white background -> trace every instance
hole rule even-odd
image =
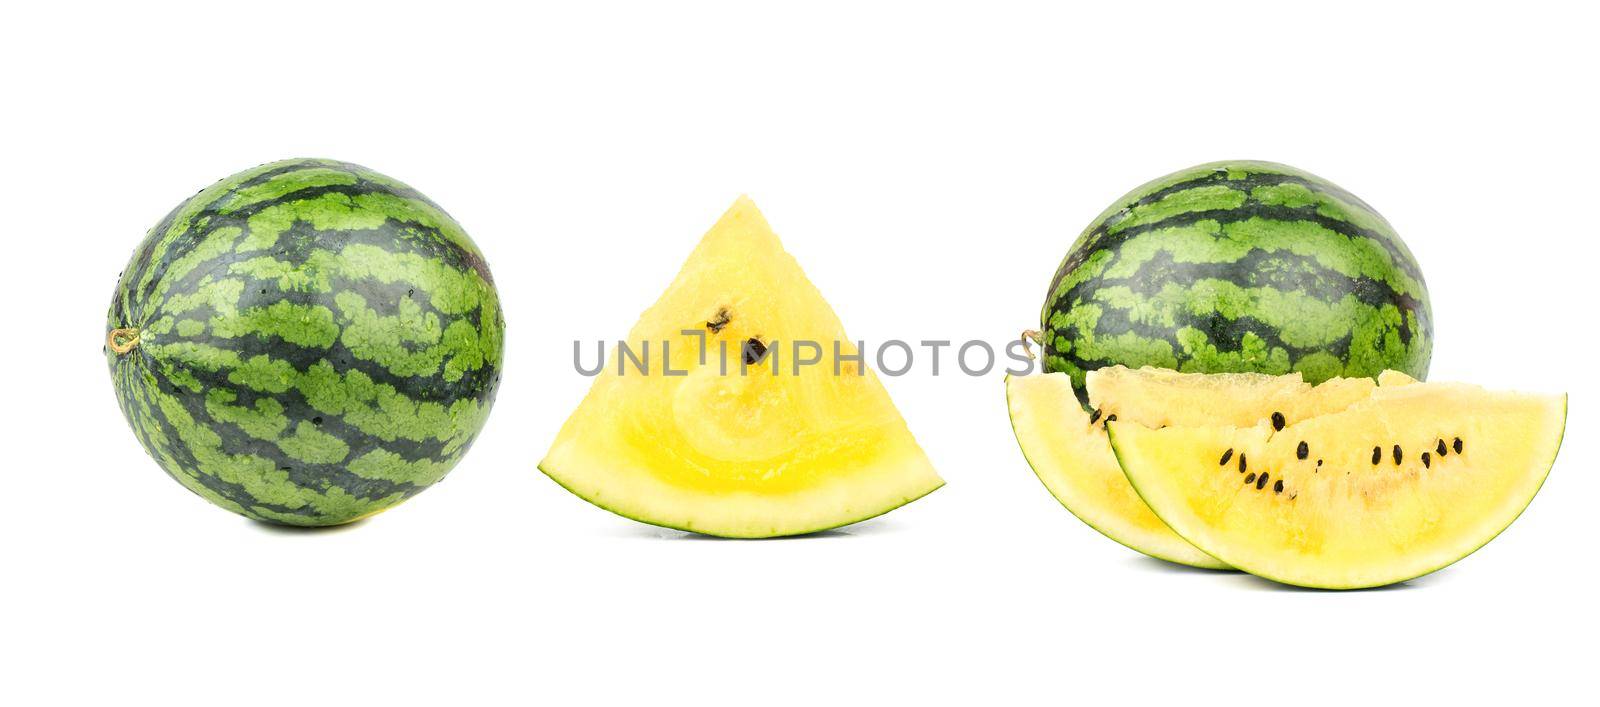
[[[1187,3],[1081,10],[982,2],[969,7],[733,3],[691,9],[678,4],[494,11],[464,3],[273,3],[188,5],[31,3],[0,18],[0,194],[4,194],[4,456],[0,509],[0,701],[9,704],[450,704],[595,702],[765,704],[1388,702],[1393,699],[1595,703],[1595,374],[1596,15],[1532,2],[1409,10],[1391,6]],[[1287,590],[1241,574],[1194,572],[1141,557],[1101,537],[1060,508],[1026,467],[1009,430],[1001,379],[914,374],[885,382],[949,486],[886,517],[813,538],[749,542],[708,540],[636,524],[587,505],[534,468],[589,381],[571,370],[570,340],[620,337],[671,278],[700,235],[739,193],[750,193],[858,339],[1007,339],[1034,323],[1050,276],[1075,236],[1110,200],[1143,181],[1198,162],[1230,158],[1281,160],[1329,178],[1373,203],[1399,229],[1425,269],[1438,327],[1431,377],[1572,394],[1566,445],[1544,490],[1521,520],[1487,548],[1449,569],[1390,590],[1340,594]],[[193,191],[247,166],[293,156],[325,156],[361,163],[411,183],[450,210],[490,256],[509,318],[508,372],[494,413],[474,450],[445,482],[398,509],[344,530],[280,531],[217,510],[168,480],[125,429],[101,357],[104,312],[118,272],[146,229]]]

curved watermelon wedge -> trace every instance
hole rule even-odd
[[[1282,376],[1248,373],[1199,375],[1149,367],[1134,370],[1117,365],[1087,373],[1087,392],[1095,412],[1086,412],[1076,396],[1071,378],[1065,372],[1007,378],[1007,401],[1014,432],[1028,464],[1056,499],[1074,515],[1109,538],[1132,549],[1163,560],[1207,569],[1227,569],[1228,565],[1184,540],[1155,515],[1130,486],[1112,450],[1104,428],[1108,421],[1130,421],[1149,426],[1196,425],[1221,422],[1241,426],[1279,424],[1340,410],[1366,398],[1380,386],[1402,386],[1415,382],[1404,374],[1389,371],[1376,382],[1366,378],[1334,379],[1312,387],[1298,373]]]
[[[1087,525],[1128,548],[1166,561],[1208,569],[1229,569],[1228,565],[1201,551],[1176,534],[1148,508],[1122,475],[1103,429],[1095,425],[1074,394],[1071,379],[1063,373],[1006,378],[1007,401],[1013,430],[1025,459],[1056,500]]]
[[[1128,480],[1155,515],[1194,546],[1238,568],[1278,582],[1315,588],[1350,589],[1392,584],[1433,572],[1473,553],[1510,525],[1530,503],[1554,464],[1565,426],[1566,396],[1494,392],[1460,383],[1425,383],[1377,389],[1370,398],[1341,411],[1293,422],[1276,431],[1271,425],[1150,428],[1120,421],[1108,425],[1111,445]],[[1249,456],[1247,468],[1217,462],[1224,456]]]

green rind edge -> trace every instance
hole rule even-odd
[[[837,523],[818,526],[790,532],[774,534],[752,534],[744,535],[728,533],[712,532],[707,530],[690,528],[664,521],[629,514],[597,501],[566,484],[542,462],[536,466],[538,470],[571,494],[594,506],[624,518],[649,525],[711,537],[752,540],[784,538],[808,535],[845,527],[881,516],[921,499],[945,486],[946,482],[942,479],[936,484],[917,494],[891,506],[865,515]]]

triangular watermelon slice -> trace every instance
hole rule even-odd
[[[943,484],[876,376],[867,368],[834,312],[786,251],[750,199],[740,198],[702,239],[673,282],[628,334],[630,357],[613,350],[587,396],[565,424],[539,468],[568,490],[600,507],[646,523],[720,536],[765,537],[808,533],[852,523],[887,512],[935,490]],[[815,342],[820,361],[796,368],[798,359],[814,355],[809,347],[797,351],[794,342]]]

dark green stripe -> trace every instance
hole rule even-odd
[[[1136,273],[1127,277],[1101,277],[1073,288],[1064,296],[1055,299],[1046,315],[1064,311],[1081,303],[1082,294],[1114,284],[1124,285],[1141,294],[1154,294],[1172,280],[1174,273],[1181,273],[1183,281],[1223,280],[1248,288],[1268,287],[1285,291],[1301,291],[1313,297],[1333,302],[1348,294],[1354,294],[1359,301],[1372,307],[1393,306],[1402,311],[1416,313],[1422,309],[1422,303],[1410,294],[1399,292],[1381,282],[1366,277],[1352,278],[1322,266],[1314,258],[1284,251],[1270,252],[1258,249],[1249,251],[1241,260],[1219,263],[1177,263],[1170,252],[1161,251],[1140,267]],[[1409,326],[1398,330],[1403,341],[1408,342],[1415,334]],[[1418,316],[1425,323],[1426,317]]]

